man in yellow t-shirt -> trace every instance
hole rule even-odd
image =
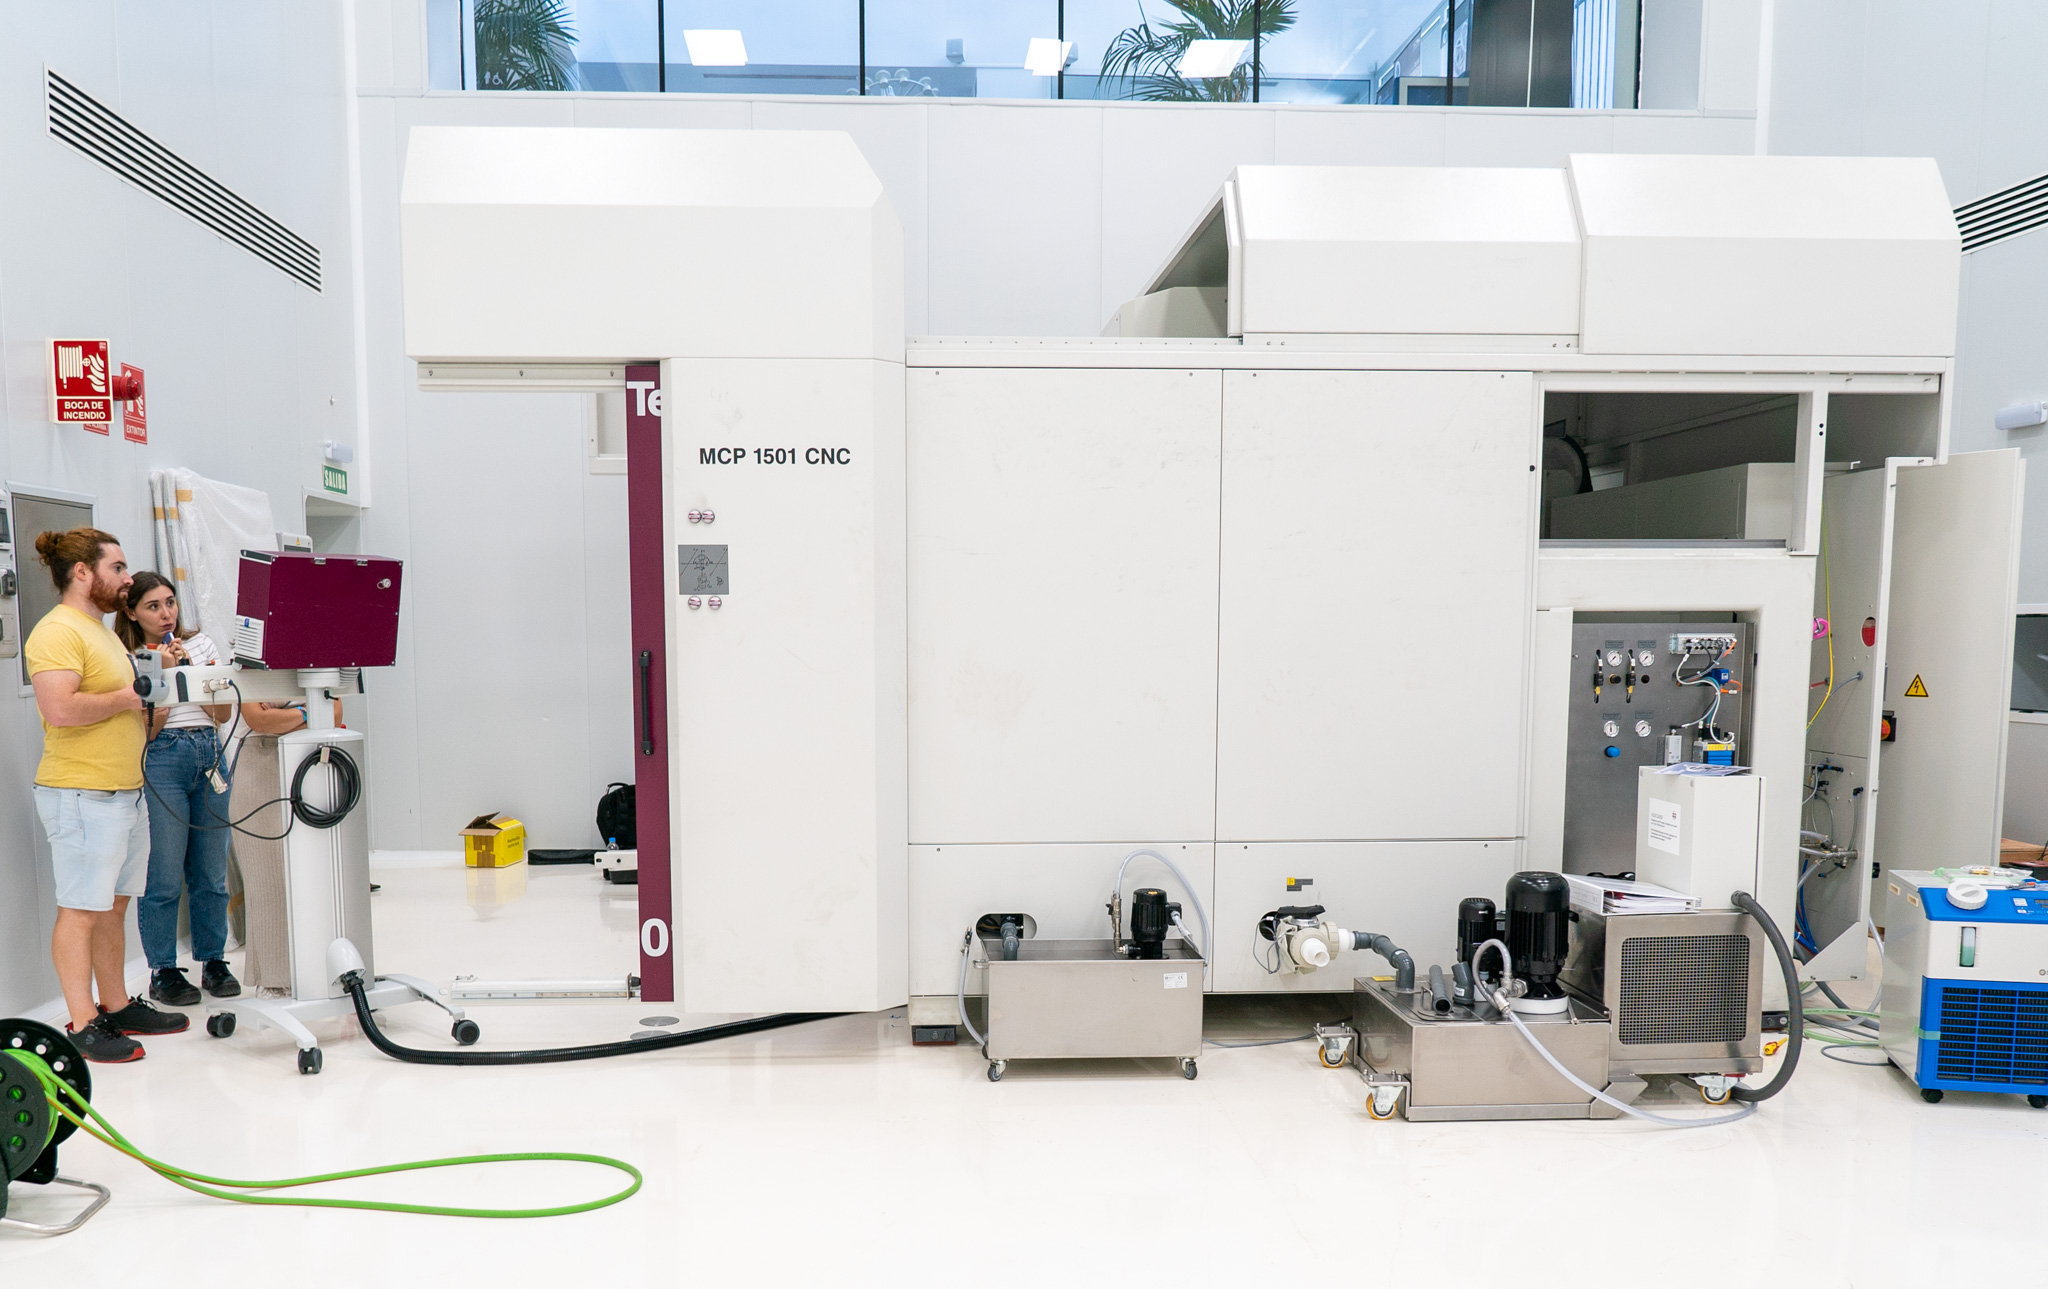
[[[44,748],[33,791],[52,854],[57,910],[51,953],[70,1017],[70,1031],[87,1060],[116,1063],[141,1059],[145,1050],[129,1036],[178,1032],[189,1026],[188,1017],[158,1010],[125,990],[125,913],[129,900],[146,891],[149,844],[148,814],[141,789],[147,732],[132,666],[117,636],[103,623],[132,581],[116,538],[95,528],[39,534],[35,547],[50,571],[62,601],[33,629],[23,648],[44,729]],[[93,1002],[96,977],[101,1005]]]

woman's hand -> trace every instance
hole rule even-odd
[[[189,665],[189,656],[182,642],[173,637],[170,641],[151,646],[161,654],[163,664],[166,668]]]

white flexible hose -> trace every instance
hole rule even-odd
[[[972,1024],[967,1012],[965,988],[970,959],[970,951],[975,931],[970,927],[963,941],[961,951],[957,995],[958,1018],[961,1024],[973,1037],[978,1046],[985,1045],[986,1039]]]
[[[1501,990],[1494,993],[1494,1004],[1522,1036],[1551,1067],[1582,1092],[1632,1117],[1669,1127],[1694,1128],[1730,1123],[1747,1117],[1755,1112],[1756,1103],[1750,1102],[1730,1114],[1699,1118],[1661,1115],[1639,1109],[1592,1087],[1561,1063],[1535,1036],[1526,1024],[1507,1007],[1508,1001]]]
[[[1173,860],[1155,850],[1139,849],[1128,854],[1120,865],[1112,893],[1113,898],[1120,904],[1125,873],[1130,863],[1140,857],[1150,857],[1164,864],[1179,882],[1194,907],[1202,929],[1202,941],[1199,947],[1206,966],[1210,957],[1211,929],[1204,905],[1196,888]]]

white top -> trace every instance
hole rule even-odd
[[[213,728],[215,723],[203,707],[195,704],[181,704],[170,708],[162,729],[166,730],[184,728]],[[213,642],[204,633],[196,633],[180,641],[191,665],[218,665],[220,661],[219,651]]]

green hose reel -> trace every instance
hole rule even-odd
[[[41,1234],[62,1234],[76,1229],[111,1198],[106,1188],[57,1175],[57,1148],[78,1126],[57,1112],[50,1102],[50,1081],[70,1090],[80,1101],[89,1101],[92,1083],[88,1064],[66,1034],[50,1026],[28,1019],[0,1019],[0,1228],[24,1229]],[[91,1191],[97,1196],[92,1205],[59,1227],[7,1217],[9,1184],[16,1181],[36,1185],[59,1185]]]

